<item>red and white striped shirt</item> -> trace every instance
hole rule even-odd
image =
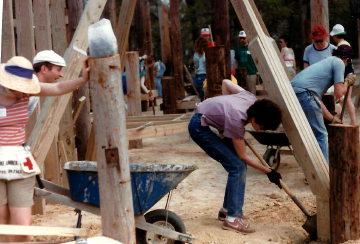
[[[25,125],[29,119],[28,112],[29,95],[25,93],[22,98],[18,99],[18,101],[13,104],[8,106],[4,106],[0,104],[0,110],[3,110],[0,117],[0,146],[11,146],[20,145],[25,143]],[[4,108],[6,111],[6,116],[4,116]]]

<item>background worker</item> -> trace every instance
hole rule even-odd
[[[277,129],[281,121],[281,112],[279,107],[273,102],[267,99],[257,100],[253,94],[243,89],[229,80],[223,80],[222,89],[222,96],[218,96],[206,100],[199,105],[189,124],[188,128],[191,138],[212,158],[220,163],[228,173],[228,178],[223,205],[219,213],[219,219],[224,221],[222,228],[244,233],[252,233],[256,231],[245,222],[246,217],[243,212],[247,166],[248,165],[267,174],[270,181],[281,187],[279,180],[282,175],[264,166],[247,155],[244,139],[245,133],[245,126],[250,123],[255,130],[273,130]],[[221,136],[217,136],[208,126],[214,127],[220,132]]]
[[[33,200],[35,181],[35,175],[39,174],[40,170],[31,154],[30,150],[24,146],[25,140],[25,126],[28,120],[28,108],[29,98],[31,95],[42,96],[56,96],[65,94],[73,91],[80,87],[89,81],[89,73],[90,69],[87,63],[88,58],[83,62],[82,77],[71,81],[64,81],[53,84],[50,83],[63,76],[60,65],[51,65],[51,68],[42,66],[40,74],[46,76],[49,83],[39,82],[37,77],[34,73],[33,66],[25,57],[12,57],[6,64],[2,64],[0,68],[0,161],[5,162],[13,162],[10,164],[6,163],[0,164],[0,224],[25,225],[31,225],[31,207],[34,203]],[[0,241],[29,242],[32,238],[29,236],[14,236],[12,240],[10,236],[0,236]]]
[[[329,57],[310,66],[304,70],[292,79],[291,84],[297,97],[308,120],[314,134],[327,162],[328,162],[328,137],[324,122],[322,110],[322,106],[320,101],[325,92],[334,84],[334,92],[336,99],[340,99],[345,94],[347,87],[353,85],[355,81],[355,75],[350,74],[344,79],[344,73],[347,62],[353,55],[353,51],[351,47],[346,45],[341,45],[333,52],[333,56]],[[331,114],[333,123],[340,123],[339,119]]]
[[[154,64],[155,80],[156,88],[158,93],[158,97],[162,97],[162,85],[161,80],[166,70],[166,67],[164,63],[160,60],[159,60]]]
[[[294,52],[292,48],[290,46],[289,36],[285,35],[283,35],[279,37],[279,42],[281,49],[281,55],[283,58],[287,69],[292,78],[294,78],[296,74],[296,65]]]
[[[330,36],[332,36],[338,47],[342,45],[346,45],[350,46],[350,44],[344,39],[346,34],[345,30],[343,26],[339,24],[336,24],[330,33]],[[350,87],[348,97],[346,101],[343,101],[347,103],[346,104],[350,118],[351,122],[351,125],[355,125],[356,123],[355,105],[352,102],[351,95],[352,91],[352,87]],[[349,74],[353,74],[355,73],[353,68],[352,61],[353,60],[349,59],[345,68],[345,70],[344,77],[345,77]],[[341,107],[340,105],[340,109],[338,114],[342,113],[341,112]],[[331,92],[333,93],[333,88]]]
[[[310,35],[310,39],[314,40],[314,43],[306,47],[303,59],[304,69],[311,65],[312,65],[328,57],[331,57],[333,52],[336,48],[335,46],[327,42],[326,39],[329,35],[326,31],[326,29],[321,25],[316,25],[313,29]]]
[[[239,32],[239,37],[238,35],[240,45],[235,49],[235,68],[246,68],[247,74],[247,79],[246,90],[247,90],[255,95],[256,95],[257,72],[257,71],[256,67],[249,50],[248,46],[248,42],[245,31],[244,32],[243,30]]]
[[[216,43],[215,42],[210,40],[211,35],[210,34],[210,29],[208,28],[202,28],[201,31],[201,36],[205,38],[206,38],[206,39],[208,43],[208,47],[212,47],[216,46]]]
[[[206,65],[205,54],[205,50],[208,46],[208,41],[205,37],[201,36],[195,41],[194,48],[195,53],[193,57],[194,65],[195,72],[194,85],[200,97],[200,100],[203,101],[204,99],[203,83],[206,78]]]

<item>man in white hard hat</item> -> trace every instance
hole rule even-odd
[[[333,28],[330,34],[334,40],[337,44],[337,47],[343,45],[352,46],[345,39],[346,32],[344,28],[341,24],[336,24]],[[346,102],[346,107],[347,107],[351,122],[351,126],[356,124],[356,118],[355,107],[353,103],[352,102],[351,95],[352,91],[352,87],[350,87],[349,90],[349,94]],[[345,77],[349,74],[353,74],[355,73],[353,68],[352,61],[353,60],[349,59],[345,68],[345,70],[344,77]],[[342,113],[341,112],[341,106],[337,106],[339,109],[338,114]],[[329,88],[328,93],[332,93],[333,89]]]
[[[62,68],[66,66],[65,60],[58,54],[51,50],[45,50],[37,53],[33,60],[33,65],[34,73],[40,82],[45,83],[56,83],[59,78],[63,77]],[[28,107],[29,115],[31,115],[35,109],[37,104],[39,101],[39,97],[31,96]]]
[[[246,90],[247,90],[255,95],[256,95],[257,70],[257,69],[250,53],[248,46],[248,40],[246,34],[244,30],[240,31],[238,36],[240,45],[235,49],[235,68],[246,68],[247,74],[247,79]]]

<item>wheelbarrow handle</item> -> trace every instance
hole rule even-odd
[[[297,198],[291,191],[284,182],[280,179],[280,183],[283,189],[287,194],[294,202],[307,217],[311,216],[310,215],[309,213],[300,202]],[[258,158],[262,165],[268,168],[270,168],[268,165],[261,156],[257,153],[253,147],[248,141],[245,137],[244,139],[245,143],[250,149],[257,158]]]

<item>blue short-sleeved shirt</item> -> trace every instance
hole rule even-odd
[[[323,94],[327,91],[329,87],[339,82],[344,82],[344,76],[345,66],[343,61],[337,57],[333,56],[327,58],[308,67],[292,79],[291,84],[296,94],[306,91],[311,91],[315,93],[319,98],[322,98]]]
[[[304,62],[310,65],[312,65],[328,57],[331,57],[333,52],[336,48],[335,46],[329,43],[327,47],[324,49],[320,50],[316,49],[314,44],[312,44],[306,47],[304,54],[303,61]]]
[[[205,53],[200,57],[199,53],[195,52],[194,55],[193,59],[194,61],[195,74],[199,75],[204,74],[206,74],[206,64]]]

